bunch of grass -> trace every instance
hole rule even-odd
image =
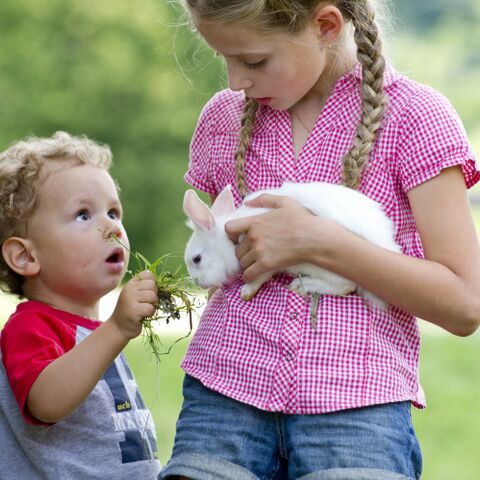
[[[137,269],[126,272],[133,277],[146,270],[150,271],[154,276],[158,290],[158,303],[154,315],[143,320],[143,339],[146,347],[159,363],[162,356],[169,354],[174,346],[191,335],[193,328],[193,316],[201,305],[194,303],[192,292],[196,289],[189,278],[182,275],[180,266],[173,273],[168,266],[168,259],[172,256],[168,254],[164,255],[151,262],[140,253],[129,250],[120,241],[117,237],[113,236],[114,239],[130,252],[131,257],[135,259]],[[155,327],[162,321],[168,324],[172,321],[181,319],[183,313],[188,319],[189,329],[186,334],[178,338],[166,349]]]
[[[193,316],[196,307],[191,297],[192,285],[188,278],[182,276],[180,266],[172,273],[168,268],[168,261],[169,255],[160,256],[152,264],[142,255],[136,252],[132,255],[137,261],[139,268],[135,274],[145,270],[148,270],[153,273],[158,290],[158,304],[155,314],[151,317],[144,318],[143,327],[144,342],[148,350],[153,354],[158,362],[163,355],[168,355],[175,344],[189,337],[193,329]],[[178,338],[165,350],[162,342],[154,327],[156,323],[162,321],[168,324],[173,320],[180,320],[182,312],[188,317],[189,329],[186,334]]]

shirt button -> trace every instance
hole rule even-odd
[[[290,318],[290,319],[294,320],[296,319],[298,314],[296,313],[298,312],[291,312],[289,316]]]
[[[286,352],[284,356],[287,361],[291,361],[293,358],[293,354],[289,352]]]

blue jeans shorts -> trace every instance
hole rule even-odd
[[[186,375],[183,388],[184,402],[178,421],[172,457],[160,473],[159,479],[183,476],[196,480],[403,480],[415,480],[420,478],[422,463],[420,448],[411,423],[410,402],[400,402],[318,415],[294,415],[262,411],[224,396],[206,388],[196,379]]]

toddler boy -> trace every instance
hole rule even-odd
[[[30,138],[16,143],[0,155],[0,288],[27,300],[19,305],[2,330],[0,338],[1,359],[0,372],[0,446],[2,453],[1,478],[10,479],[151,479],[156,478],[160,468],[156,455],[156,435],[151,416],[144,404],[122,351],[129,341],[141,334],[143,318],[154,314],[158,291],[152,274],[146,271],[131,280],[122,289],[113,314],[104,322],[97,321],[100,298],[118,286],[128,265],[128,239],[122,223],[122,209],[116,186],[108,172],[111,162],[111,150],[86,138],[58,132],[50,138]],[[121,243],[111,240],[115,235]]]

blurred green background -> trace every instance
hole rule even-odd
[[[56,129],[86,135],[111,146],[114,156],[113,176],[120,182],[126,215],[125,223],[134,249],[153,259],[167,252],[177,254],[173,261],[179,264],[188,232],[184,225],[181,204],[184,189],[183,174],[187,167],[189,141],[201,108],[213,93],[226,85],[222,64],[181,22],[179,5],[169,0],[82,0],[4,0],[0,5],[0,149],[27,135],[50,136]],[[462,118],[476,153],[480,155],[480,3],[476,0],[401,0],[390,3],[384,24],[389,56],[398,69],[419,82],[430,84],[448,97]],[[422,327],[421,376],[429,403],[428,410],[414,413],[414,420],[423,449],[426,480],[478,480],[480,476],[480,459],[477,452],[480,438],[480,333],[464,340],[450,336],[433,327]],[[128,346],[127,353],[147,402],[151,406],[157,425],[161,460],[165,462],[170,453],[177,414],[181,403],[181,373],[179,363],[188,342],[183,342],[157,367],[145,351],[140,339]],[[480,227],[480,190],[473,188],[470,194],[475,216]],[[12,305],[1,298],[0,322],[5,319]]]

